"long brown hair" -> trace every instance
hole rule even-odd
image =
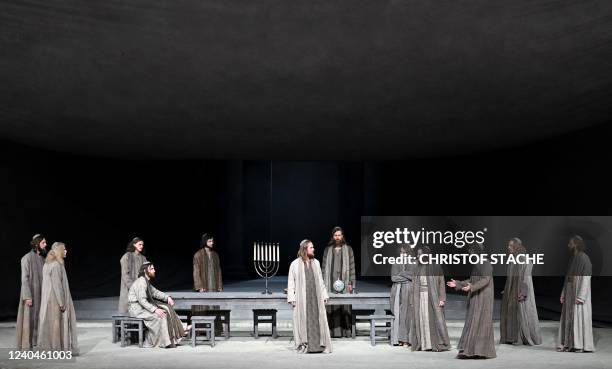
[[[297,255],[298,258],[302,259],[302,261],[306,261],[309,260],[307,249],[309,243],[312,243],[312,241],[308,239],[303,239],[300,243],[299,249]]]
[[[128,244],[126,250],[128,252],[133,252],[135,251],[135,247],[134,245],[138,242],[142,241],[144,243],[143,239],[142,239],[139,237],[134,237]],[[141,254],[143,254],[145,253],[145,249],[143,244],[143,248]]]
[[[39,252],[39,246],[42,241],[46,239],[45,238],[42,234],[38,234],[34,235],[30,243],[30,245],[32,249],[32,251]]]

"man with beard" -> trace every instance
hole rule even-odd
[[[493,327],[494,285],[492,274],[492,265],[488,259],[473,265],[470,278],[463,281],[456,281],[452,278],[447,284],[448,286],[468,293],[468,309],[465,322],[461,336],[457,347],[459,352],[456,358],[463,359],[488,358],[495,358],[496,356]],[[484,254],[484,245],[480,244],[472,244],[469,249],[470,254]]]
[[[155,278],[156,272],[153,264],[149,262],[145,262],[140,269],[139,276],[129,289],[128,297],[129,305],[129,312],[130,316],[143,319],[147,330],[145,336],[145,347],[175,347],[186,334],[186,330],[189,331],[189,326],[185,328],[173,308],[174,302],[171,297],[155,288],[151,284],[151,280]]]
[[[200,249],[194,254],[193,261],[193,270],[194,290],[201,292],[220,292],[223,290],[222,277],[220,265],[219,255],[214,249],[214,239],[213,235],[209,233],[205,233],[201,238]],[[206,315],[210,309],[216,310],[220,307],[216,305],[211,306],[205,305],[193,305],[191,311],[192,315]],[[215,334],[220,335],[223,329],[221,321],[218,318],[215,322]]]
[[[39,319],[38,350],[71,351],[75,357],[79,354],[77,335],[76,316],[64,263],[67,253],[65,243],[55,242],[47,256],[43,270],[43,281],[41,291],[41,305]]]
[[[557,343],[557,351],[584,352],[595,352],[594,347],[592,321],[591,288],[592,265],[589,257],[585,252],[585,242],[581,236],[575,235],[569,240],[568,247],[572,253],[572,257],[568,269],[560,299],[562,307]]]
[[[287,301],[293,308],[293,332],[296,351],[300,353],[332,353],[331,340],[325,308],[328,298],[326,287],[324,283],[319,262],[314,257],[314,246],[310,240],[306,239],[301,242],[297,257],[291,264],[289,269],[287,293]]]
[[[532,276],[533,264],[508,264],[507,269],[507,276],[501,306],[500,333],[500,343],[505,344],[513,344],[538,345],[542,343],[533,285]],[[515,237],[508,242],[508,252],[515,256],[526,253],[526,249],[521,240]]]
[[[42,284],[43,268],[45,261],[47,243],[45,237],[39,234],[35,234],[30,242],[31,250],[21,258],[21,291],[16,326],[16,332],[17,350],[31,350],[37,343],[37,339],[39,316],[41,301],[41,288]]]
[[[333,228],[328,246],[324,252],[322,266],[323,264],[323,277],[327,290],[337,293],[352,293],[355,287],[356,279],[354,256],[352,247],[347,244],[345,240],[342,228],[337,226]],[[328,319],[332,337],[351,337],[351,305],[333,305],[327,307]]]
[[[147,260],[144,254],[144,241],[138,237],[132,239],[128,245],[125,253],[120,260],[121,270],[121,281],[119,302],[118,309],[119,313],[127,313],[128,309],[128,293],[129,289],[138,276],[141,267]]]

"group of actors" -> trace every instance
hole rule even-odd
[[[445,319],[446,287],[468,293],[468,309],[462,333],[457,346],[459,358],[496,358],[493,323],[494,289],[491,263],[485,261],[473,266],[470,278],[462,281],[451,279],[446,282],[440,266],[431,264],[395,264],[391,270],[390,310],[394,317],[391,329],[391,340],[394,345],[408,347],[415,351],[448,351],[451,346]],[[327,305],[330,293],[352,293],[357,283],[353,249],[345,240],[343,229],[334,226],[321,263],[316,259],[313,241],[306,239],[300,243],[296,259],[291,263],[288,276],[287,300],[293,309],[293,340],[298,353],[332,352],[332,337],[352,337],[351,305]],[[22,280],[21,295],[16,328],[18,349],[69,350],[78,355],[76,319],[64,263],[67,252],[65,243],[55,242],[47,253],[45,237],[37,233],[31,241],[31,250],[21,260]],[[156,289],[151,283],[156,275],[155,266],[144,256],[144,241],[137,237],[130,241],[121,260],[121,280],[118,312],[142,319],[146,327],[144,347],[175,347],[191,328],[183,324],[174,309],[174,301],[169,295]],[[585,241],[579,236],[572,236],[567,245],[572,254],[560,297],[562,308],[557,344],[557,351],[593,352],[591,293],[591,262],[585,251]],[[508,270],[502,301],[500,328],[502,344],[538,345],[542,343],[532,281],[532,264],[510,264]],[[193,290],[200,292],[221,292],[223,288],[219,255],[214,249],[214,237],[210,234],[203,234],[199,250],[193,256]],[[517,255],[527,252],[520,238],[513,238],[508,243],[508,252]],[[401,256],[432,252],[426,245],[414,250],[408,247],[398,249]],[[191,315],[204,314],[214,306],[194,305]],[[474,244],[469,246],[469,253],[484,254],[483,244]],[[216,324],[215,331],[222,328]]]

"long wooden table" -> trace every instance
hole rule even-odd
[[[257,308],[289,308],[287,301],[287,295],[282,293],[263,294],[260,292],[167,292],[175,301],[177,309],[190,309],[192,305],[214,305],[218,306],[222,309],[240,308],[244,309]],[[330,298],[327,304],[336,305],[369,305],[378,311],[382,311],[389,307],[389,292],[360,292],[355,294],[330,294]]]

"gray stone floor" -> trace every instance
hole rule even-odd
[[[229,368],[284,369],[291,366],[297,368],[340,368],[344,369],[365,368],[505,368],[612,368],[612,329],[595,328],[596,353],[557,353],[554,349],[555,336],[558,326],[558,322],[542,322],[543,345],[534,347],[497,345],[497,359],[481,360],[455,360],[456,350],[441,353],[413,352],[405,348],[393,347],[382,341],[375,346],[371,347],[367,336],[361,336],[356,339],[333,339],[333,354],[297,354],[293,351],[290,331],[283,330],[279,339],[261,338],[257,340],[249,337],[248,328],[240,324],[236,324],[234,335],[229,341],[219,339],[216,346],[200,345],[194,348],[185,342],[174,349],[141,349],[136,346],[122,348],[117,344],[111,343],[109,322],[86,322],[78,324],[79,340],[82,353],[75,361],[62,362],[36,361],[9,361],[7,349],[1,350],[0,368],[115,368],[119,369],[184,368]],[[12,347],[14,338],[14,324],[0,324],[0,347]],[[449,321],[449,331],[453,347],[457,342],[463,325],[462,321]],[[496,337],[500,333],[496,324]]]

